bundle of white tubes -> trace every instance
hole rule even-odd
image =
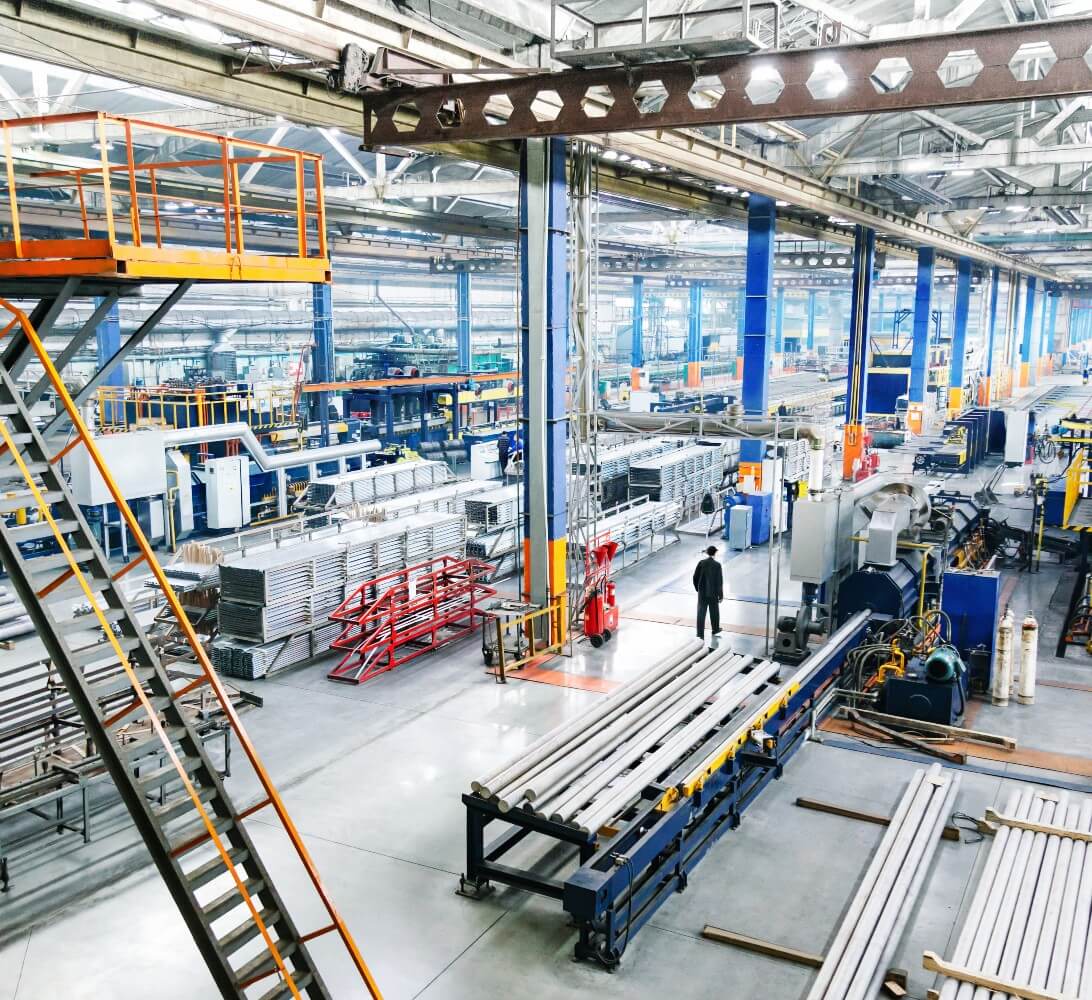
[[[806,1000],[862,1000],[878,996],[881,984],[923,884],[958,790],[959,776],[935,766],[915,772],[828,951]]]
[[[985,976],[1050,996],[1092,998],[1092,843],[1077,837],[1000,824],[949,963]],[[1002,815],[1038,826],[1086,834],[1092,833],[1092,798],[1074,798],[1031,788],[1011,793]],[[1009,994],[948,977],[940,988],[940,1000],[1004,1000]]]
[[[726,649],[710,650],[698,640],[692,640],[665,661],[622,687],[587,711],[536,742],[499,771],[471,783],[474,793],[495,800],[502,811],[523,809],[585,831],[597,830],[628,807],[646,786],[681,761],[712,732],[721,726],[778,674],[778,665]]]

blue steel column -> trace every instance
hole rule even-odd
[[[917,279],[914,304],[910,376],[908,390],[908,424],[911,431],[916,434],[922,433],[924,425],[924,408],[927,378],[927,365],[932,306],[932,291],[935,267],[935,249],[927,246],[918,249],[917,264]]]
[[[966,338],[969,313],[972,270],[972,262],[967,258],[959,258],[957,268],[957,280],[954,307],[949,382],[948,405],[950,413],[958,413],[963,407],[964,366],[966,350]]]
[[[843,478],[850,481],[857,478],[864,451],[865,417],[867,410],[867,383],[870,303],[875,255],[875,231],[859,225],[855,229],[853,256],[853,273],[851,299],[851,320],[848,356],[847,402],[844,429],[843,454]]]
[[[564,600],[566,585],[567,501],[566,494],[566,438],[567,416],[565,404],[567,318],[567,226],[566,147],[564,138],[526,139],[520,147],[519,206],[522,414],[525,465],[523,594],[526,600],[544,606],[556,599]],[[567,622],[567,612],[559,617]]]
[[[1000,278],[999,268],[995,266],[991,269],[990,282],[990,288],[987,317],[987,326],[985,338],[985,374],[980,386],[979,405],[989,407],[992,402],[992,384],[995,337]]]
[[[332,302],[332,285],[327,283],[315,283],[313,287],[313,329],[312,376],[314,382],[333,382],[335,371]],[[328,390],[312,394],[313,403],[320,426],[320,445],[324,447],[330,444],[330,428],[329,413],[331,394]]]
[[[686,383],[688,387],[700,387],[702,379],[701,371],[704,358],[702,322],[703,288],[700,282],[694,281],[689,286],[688,326],[687,347],[687,374]]]
[[[1052,373],[1054,365],[1054,355],[1057,346],[1056,339],[1056,326],[1060,292],[1056,290],[1050,295],[1049,306],[1049,316],[1047,322],[1047,346],[1046,351],[1048,359],[1048,373]]]
[[[456,275],[456,284],[457,328],[456,334],[457,346],[457,371],[464,373],[472,371],[473,366],[471,342],[472,332],[471,305],[471,274],[467,271],[459,271]]]
[[[1040,299],[1040,316],[1039,331],[1036,340],[1036,362],[1035,366],[1036,375],[1042,374],[1042,368],[1049,355],[1048,347],[1046,342],[1049,307],[1049,301],[1052,297],[1052,292],[1048,286],[1044,284],[1042,295]]]
[[[784,328],[785,286],[779,286],[776,291],[774,333],[774,344],[773,349],[775,356],[780,355],[784,352]]]
[[[119,307],[116,300],[108,310],[96,329],[97,370],[105,369],[111,358],[120,350],[121,340]],[[118,387],[127,385],[126,363],[122,362],[114,367],[103,380],[102,385]],[[107,402],[104,406],[103,420],[108,423],[113,421],[116,411],[120,418],[124,403],[119,401],[117,412],[114,405]],[[103,298],[95,298],[96,309],[103,305]]]
[[[1008,319],[1010,343],[1007,353],[1010,370],[1009,386],[1011,396],[1011,390],[1018,382],[1020,346],[1020,317],[1022,298],[1021,275],[1010,271],[1009,303],[1011,308]]]
[[[736,297],[737,334],[736,346],[737,360],[736,377],[742,379],[743,371],[742,371],[745,341],[746,305],[746,287],[739,287]]]
[[[808,351],[813,351],[815,347],[816,294],[816,291],[813,289],[808,291],[807,314],[806,341],[806,346]]]
[[[644,367],[645,362],[643,349],[644,327],[644,305],[643,290],[644,280],[642,275],[634,275],[632,289],[632,320],[631,343],[631,388],[636,389],[640,388],[640,381],[639,370]]]
[[[1026,297],[1024,305],[1023,330],[1020,358],[1020,386],[1027,386],[1032,381],[1031,372],[1034,310],[1036,295],[1036,277],[1028,276],[1026,282]]]
[[[753,194],[749,200],[745,319],[744,324],[744,359],[741,397],[745,413],[751,416],[766,416],[768,407],[770,352],[770,314],[773,283],[776,224],[775,199]]]

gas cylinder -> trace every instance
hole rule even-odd
[[[996,648],[996,656],[992,687],[992,703],[997,706],[1008,706],[1013,670],[1014,619],[1011,609],[1006,609],[998,626]]]
[[[1029,612],[1022,623],[1021,636],[1021,666],[1017,698],[1020,704],[1029,705],[1034,703],[1037,663],[1038,625],[1036,618]]]

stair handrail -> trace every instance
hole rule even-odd
[[[0,297],[0,306],[14,317],[0,333],[4,337],[17,323],[21,328],[52,386],[80,442],[85,448],[140,551],[140,555],[125,566],[120,573],[127,572],[142,561],[146,563],[174,614],[205,680],[218,700],[220,711],[234,732],[266,795],[266,800],[245,810],[235,818],[238,822],[268,805],[274,810],[332,923],[303,937],[309,939],[336,929],[372,1000],[382,1000],[382,994],[356,943],[337,910],[300,835],[245,729],[230,698],[140,526],[121,492],[30,319],[25,312],[6,299]],[[176,767],[181,771],[182,767],[159,721],[108,624],[105,631],[122,663],[130,672],[130,679]],[[31,476],[9,439],[8,446],[27,477]],[[267,936],[271,954],[285,973],[275,946]],[[295,997],[300,997],[291,977],[286,974],[286,982]],[[74,564],[74,559],[62,537],[60,543]],[[39,493],[38,498],[51,521],[47,506]],[[196,799],[196,793],[191,784],[187,791]],[[75,442],[70,442],[62,451],[69,452]],[[266,936],[265,929],[255,913],[255,918]],[[211,824],[199,803],[207,826]],[[98,605],[88,594],[93,609]],[[28,477],[32,490],[39,492]]]

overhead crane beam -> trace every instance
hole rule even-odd
[[[157,33],[153,24],[139,30],[99,8],[91,15],[74,8],[0,0],[0,50],[81,70],[97,65],[104,74],[164,90],[288,120],[352,131],[360,127],[363,104],[359,96],[336,92],[286,70],[278,73],[234,74],[223,53],[193,37],[183,41]],[[612,149],[669,166],[674,172],[790,202],[779,220],[780,231],[851,244],[853,224],[869,225],[880,235],[909,245],[879,243],[877,249],[913,256],[918,245],[932,246],[951,261],[963,255],[983,264],[1035,274],[1049,281],[1057,276],[1051,270],[1012,257],[847,194],[832,191],[817,179],[794,173],[697,132],[667,129],[653,134],[618,133],[600,140]],[[644,172],[601,161],[599,168],[599,191],[687,212],[702,218],[746,218],[746,200],[727,196],[670,173]],[[517,142],[464,142],[447,135],[429,151],[516,171],[520,162]],[[284,43],[267,14],[285,10],[264,0],[255,0],[221,27],[256,41],[276,45]],[[376,48],[375,30],[358,17],[332,30],[341,44],[354,41],[370,50]],[[467,74],[478,61],[454,48],[442,54],[443,43],[433,38],[435,62]],[[414,40],[435,34],[436,27],[415,20]],[[511,63],[498,54],[488,62],[500,67]],[[847,227],[828,223],[827,216],[846,219]],[[413,147],[412,136],[406,136],[399,145]],[[462,42],[450,36],[450,46]]]
[[[502,80],[389,91],[365,97],[364,140],[367,145],[408,144],[669,129],[802,118],[841,117],[969,105],[1078,96],[1092,92],[1092,67],[1084,60],[1090,44],[1086,17],[834,46],[770,51],[594,70],[573,69]],[[1020,63],[1028,45],[1044,50],[1049,46],[1057,60],[1043,77],[1021,81],[1009,66]],[[692,98],[699,83],[703,94],[721,92],[716,102]],[[495,98],[502,93],[510,103],[511,113],[500,112]]]

